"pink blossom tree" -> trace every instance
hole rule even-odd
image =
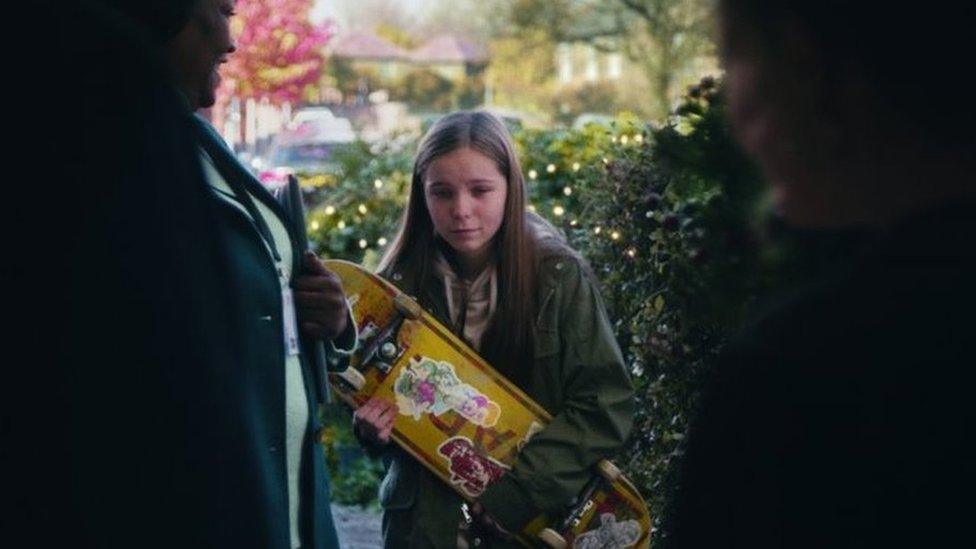
[[[236,9],[237,14],[231,24],[237,50],[221,69],[222,81],[217,91],[217,112],[223,112],[231,97],[240,98],[242,119],[245,114],[243,106],[247,99],[268,100],[273,104],[294,103],[300,100],[306,87],[319,81],[324,63],[322,48],[334,34],[334,26],[330,21],[316,26],[308,20],[313,0],[237,0]],[[241,140],[245,137],[245,124],[241,124]]]

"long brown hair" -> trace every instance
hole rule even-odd
[[[428,168],[435,159],[467,146],[491,159],[507,180],[507,193],[503,221],[494,239],[493,250],[498,279],[498,300],[495,312],[482,339],[482,355],[497,369],[515,383],[524,386],[533,356],[533,323],[537,301],[536,288],[536,246],[527,222],[525,181],[508,130],[498,118],[484,111],[459,111],[443,117],[432,126],[420,143],[414,166],[408,203],[397,232],[379,264],[378,271],[387,278],[397,271],[401,277],[403,289],[420,297],[430,281],[435,249],[439,240],[426,204],[423,179]]]

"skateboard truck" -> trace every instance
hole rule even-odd
[[[422,308],[402,295],[395,298],[394,303],[398,315],[396,319],[380,332],[372,336],[363,353],[360,364],[379,369],[384,375],[392,369],[392,365],[403,351],[396,343],[396,336],[404,320],[413,320],[422,316]]]
[[[575,498],[573,503],[565,518],[561,523],[558,531],[552,528],[546,528],[539,532],[538,537],[546,545],[554,549],[561,549],[567,546],[566,540],[560,532],[568,532],[578,525],[582,518],[593,506],[592,496],[604,481],[608,486],[616,482],[622,474],[618,467],[608,460],[604,459],[596,464],[597,475],[593,476],[584,487],[579,496]]]
[[[405,319],[415,319],[421,316],[422,310],[417,304],[402,296],[397,296],[394,302],[398,315],[396,319],[380,332],[372,336],[363,353],[363,357],[360,364],[376,368],[384,374],[388,373],[392,368],[392,364],[403,352],[397,344],[395,336]],[[349,367],[344,371],[333,374],[355,392],[361,391],[366,385],[366,380],[362,372],[355,368]]]

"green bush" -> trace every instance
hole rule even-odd
[[[356,461],[346,471],[342,471],[332,477],[332,502],[347,505],[375,506],[377,501],[377,494],[379,482],[384,474],[383,466],[379,461],[367,457],[363,457]]]
[[[569,124],[579,115],[585,113],[608,113],[616,111],[618,106],[617,89],[615,84],[608,82],[588,82],[559,90],[553,97],[554,110],[553,115],[556,120],[565,124]]]
[[[360,142],[338,154],[336,159],[342,167],[343,178],[334,185],[320,188],[311,200],[308,218],[309,237],[311,248],[324,257],[352,261],[370,266],[375,264],[398,222],[404,206],[412,172],[413,143],[392,142],[373,146]]]

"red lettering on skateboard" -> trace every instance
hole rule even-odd
[[[485,428],[478,426],[476,430],[474,441],[476,448],[484,448],[487,452],[491,452],[507,441],[516,437],[516,433],[510,430],[500,433],[496,430],[492,428]],[[484,443],[487,437],[487,444]]]
[[[436,416],[428,414],[428,417],[436,428],[450,437],[455,436],[465,425],[469,423],[467,419],[460,415],[453,412],[449,412],[455,419],[449,424],[447,423]]]

